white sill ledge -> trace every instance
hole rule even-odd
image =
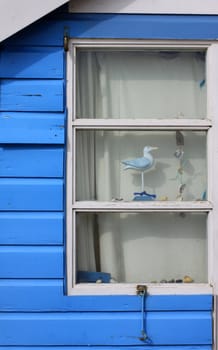
[[[213,294],[213,288],[211,285],[202,283],[197,284],[197,283],[190,283],[183,284],[177,283],[173,283],[159,284],[161,283],[154,284],[138,283],[147,286],[147,294],[152,295],[192,295]],[[99,284],[91,283],[88,284],[84,283],[75,285],[69,292],[69,295],[136,295],[136,286],[139,285],[134,283],[132,284],[102,284],[104,283]]]

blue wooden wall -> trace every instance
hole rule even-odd
[[[75,348],[82,350],[89,346],[99,350],[124,349],[171,350],[211,350],[212,338],[212,295],[186,296],[147,296],[145,303],[145,325],[150,340],[143,342],[139,339],[141,332],[141,296],[69,297],[64,294],[65,263],[64,250],[65,235],[64,210],[65,148],[66,118],[65,87],[65,54],[63,48],[63,39],[64,33],[74,37],[87,38],[108,37],[158,39],[218,39],[218,18],[214,16],[189,16],[91,15],[57,16],[46,18],[31,26],[3,43],[0,54],[0,257],[0,350],[7,350],[9,345],[11,350],[30,350],[35,349],[46,350],[51,347],[60,350]]]

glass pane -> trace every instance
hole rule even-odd
[[[206,132],[184,131],[116,131],[94,130],[96,131],[79,130],[76,136],[76,200],[96,200],[101,201],[122,200],[126,201],[139,200],[176,200],[193,201],[206,199],[207,180],[206,147]],[[148,146],[157,147],[157,149],[153,149],[145,148]]]
[[[207,283],[207,252],[206,213],[200,213],[91,213],[79,213],[77,216],[77,282],[98,282],[102,281],[106,283],[111,282],[130,282],[165,283],[170,282],[185,283],[189,282],[202,283]]]
[[[114,50],[80,49],[77,53],[77,72],[76,107],[77,118],[189,118],[204,118],[206,115],[206,88],[205,65],[205,52],[199,52],[153,51],[143,50]]]

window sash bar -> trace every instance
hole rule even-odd
[[[213,208],[212,204],[208,201],[196,201],[192,202],[184,201],[181,202],[177,201],[155,201],[143,202],[129,202],[111,201],[107,202],[93,201],[76,201],[72,206],[72,211],[83,212],[116,212],[176,212],[210,212]]]
[[[198,130],[208,130],[212,125],[211,119],[149,119],[91,119],[85,118],[83,119],[77,119],[72,122],[72,127],[76,129],[123,129],[121,130],[131,129],[138,130],[136,129],[166,130],[173,130],[180,129],[187,130],[185,129]]]

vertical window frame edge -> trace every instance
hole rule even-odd
[[[75,227],[75,216],[78,209],[74,208],[72,204],[76,202],[75,200],[73,188],[75,188],[75,141],[72,130],[76,130],[73,125],[73,121],[76,120],[75,98],[76,84],[76,71],[75,52],[77,47],[85,47],[89,48],[98,47],[107,48],[118,47],[136,48],[144,45],[147,49],[162,48],[166,48],[171,49],[175,48],[182,49],[189,48],[194,50],[198,48],[207,50],[208,57],[208,50],[214,45],[218,46],[218,44],[204,41],[200,42],[172,41],[143,41],[123,40],[125,41],[115,40],[80,40],[69,39],[69,50],[67,54],[67,108],[68,112],[67,133],[67,162],[66,199],[66,233],[67,237],[66,241],[67,247],[66,246],[67,295],[106,295],[111,294],[118,295],[123,294],[130,295],[135,294],[136,283],[112,284],[113,285],[97,284],[76,284],[76,271],[75,267],[76,261],[75,257],[76,253],[75,242],[76,238]],[[151,294],[211,294],[214,277],[214,271],[211,274],[209,270],[208,273],[209,284],[194,284],[187,286],[168,286],[155,286],[152,284],[147,284]],[[208,159],[208,180],[211,188],[214,183],[213,178],[211,180],[211,168],[214,163],[209,150],[211,143],[214,147],[214,141],[215,137],[213,136],[216,132],[213,123],[212,128],[208,128],[208,139],[207,143],[208,147],[207,153]],[[214,219],[214,209],[204,211],[208,213],[208,230],[212,230]],[[207,90],[207,116],[214,115],[214,108],[210,108],[210,104],[208,100],[209,93]],[[206,59],[206,74],[210,76],[208,59]],[[215,254],[210,254],[213,244],[208,242],[209,255],[213,255],[213,261]],[[209,265],[214,270],[214,261]],[[216,114],[218,114],[218,102],[216,108]],[[215,89],[210,87],[211,91]],[[162,124],[160,119],[160,126]],[[212,199],[214,200],[214,193]],[[212,235],[214,244],[213,233]],[[218,174],[218,170],[215,172]]]

